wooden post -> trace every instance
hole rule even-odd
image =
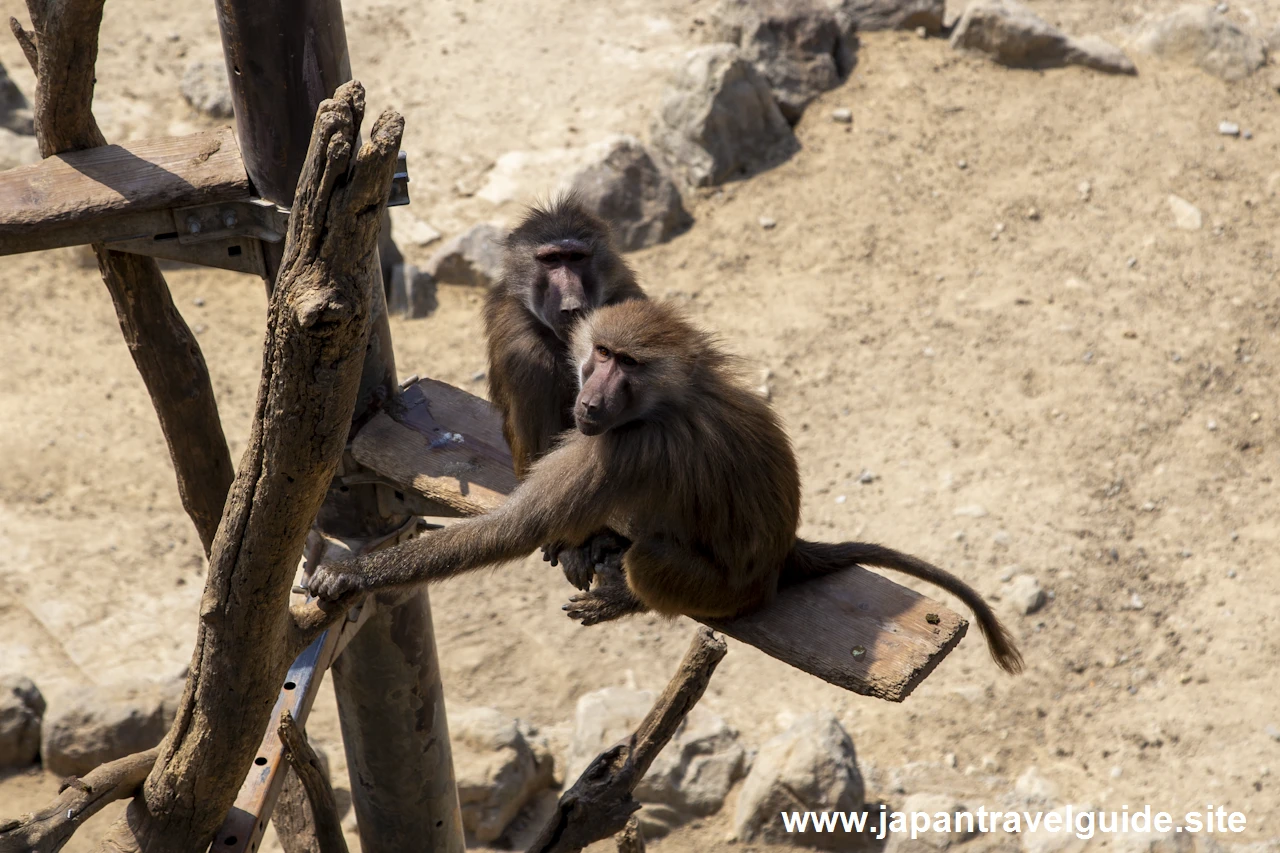
[[[333,671],[363,853],[424,849],[445,853],[463,853],[464,843],[429,604],[425,591],[396,608],[377,613],[343,653]],[[283,206],[291,205],[296,182],[305,158],[317,105],[351,76],[340,0],[217,0],[217,10],[243,161],[253,186],[261,196]],[[344,486],[336,479],[316,522],[326,534],[347,541],[374,540],[401,527],[408,516],[387,512],[375,485]],[[374,315],[354,420],[362,423],[372,410],[399,393],[383,289],[372,294]],[[280,258],[267,254],[268,273],[273,275]]]

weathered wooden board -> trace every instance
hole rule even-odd
[[[782,590],[771,606],[753,614],[731,620],[701,620],[708,626],[828,682],[860,694],[897,702],[904,700],[960,641],[967,631],[968,622],[946,607],[881,575],[856,566],[843,571]]]
[[[149,237],[172,228],[171,208],[247,199],[251,190],[232,129],[221,128],[191,135],[94,148],[57,155],[31,165],[0,172],[0,255],[82,244]]]
[[[967,631],[967,621],[941,604],[864,568],[856,567],[783,590],[770,608],[736,620],[704,620],[705,624],[797,668],[856,693],[897,702],[905,699],[958,643]],[[487,402],[464,391],[434,380],[422,380],[404,391],[406,410],[393,417],[384,413],[370,421],[357,435],[351,447],[355,459],[391,482],[470,516],[496,508],[516,484],[510,454],[501,436],[500,419]]]
[[[500,505],[517,484],[509,449],[502,437],[499,418],[486,401],[444,383],[428,379],[412,385],[403,392],[404,410],[393,417],[385,413],[376,416],[360,430],[350,446],[353,456],[361,464],[394,483],[468,516],[486,512]]]

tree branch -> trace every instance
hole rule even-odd
[[[576,853],[591,844],[624,830],[635,811],[641,807],[631,794],[662,749],[668,743],[680,724],[703,694],[714,670],[726,653],[726,644],[708,628],[700,627],[695,635],[678,671],[630,739],[607,750],[596,758],[558,802],[557,811],[544,827],[536,842],[529,849],[529,853]]]
[[[233,477],[233,469],[203,354],[174,303],[166,282],[153,258],[110,251],[101,245],[93,245],[100,271],[113,302],[122,332],[156,410],[174,466],[183,505],[193,522],[208,555]],[[107,144],[92,112],[95,67],[104,0],[27,0],[35,36],[11,18],[9,26],[36,74],[37,84],[33,109],[36,134],[43,157]]]
[[[82,779],[70,777],[64,782],[57,798],[47,807],[18,821],[0,821],[0,853],[55,853],[63,847],[81,823],[112,802],[133,796],[155,763],[158,750],[154,749],[124,757],[98,767]]]
[[[278,732],[286,752],[286,757],[305,793],[311,816],[311,829],[314,835],[312,848],[319,853],[348,853],[348,848],[339,821],[332,788],[320,768],[319,759],[296,724],[291,713],[286,709],[281,716]]]
[[[404,121],[390,110],[379,117],[364,148],[355,150],[363,108],[363,89],[352,81],[320,105],[291,220],[280,274],[272,292],[258,400],[250,440],[213,546],[189,677],[173,726],[160,747],[157,763],[124,817],[110,828],[104,849],[197,853],[206,847],[229,810],[259,748],[279,687],[291,662],[287,602],[298,557],[345,447],[357,394],[369,330],[372,291],[379,271],[373,262],[380,211],[388,195]]]

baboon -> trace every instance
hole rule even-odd
[[[488,292],[484,309],[490,399],[502,416],[503,433],[511,450],[517,476],[523,478],[537,458],[549,451],[557,435],[574,427],[572,409],[579,385],[569,346],[573,328],[581,318],[602,305],[646,297],[633,272],[615,249],[609,226],[586,210],[577,197],[569,193],[544,206],[533,206],[505,242],[503,278]],[[588,588],[597,565],[616,565],[628,543],[613,531],[605,530],[596,533],[579,547],[553,546],[544,548],[544,558],[562,566],[566,576],[578,589]]]
[[[573,411],[577,427],[535,464],[524,481],[501,507],[393,548],[349,561],[319,566],[309,585],[313,594],[332,600],[350,592],[438,580],[480,567],[523,557],[545,541],[578,545],[605,525],[630,538],[621,576],[602,574],[593,588],[572,598],[566,607],[571,617],[589,625],[644,610],[706,618],[731,618],[770,604],[780,587],[861,563],[895,570],[929,581],[956,596],[972,609],[997,664],[1010,673],[1021,671],[1022,659],[1013,640],[981,596],[958,578],[920,559],[872,543],[813,543],[796,537],[800,514],[800,485],[796,460],[789,441],[770,405],[742,385],[730,356],[668,304],[631,301],[598,309],[579,324],[572,340],[581,386]]]

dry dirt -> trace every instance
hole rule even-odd
[[[1034,617],[1007,614],[1030,663],[1022,678],[1001,676],[972,637],[901,707],[853,696],[734,643],[704,701],[757,746],[801,711],[832,709],[853,736],[872,796],[900,804],[904,792],[941,791],[996,805],[1029,766],[1060,786],[1059,801],[1182,811],[1211,801],[1249,816],[1244,842],[1280,837],[1280,744],[1265,729],[1280,725],[1275,669],[1280,662],[1277,491],[1280,296],[1276,292],[1280,122],[1267,71],[1235,85],[1135,55],[1141,75],[1118,79],[1083,70],[1009,71],[911,34],[867,34],[851,79],[813,104],[797,129],[803,150],[778,169],[690,200],[692,231],[630,258],[651,292],[677,299],[763,371],[796,444],[805,480],[805,536],[837,540],[869,537],[945,564],[995,598],[1011,570],[1033,573],[1054,599]],[[180,506],[161,434],[97,276],[67,251],[2,259],[0,355],[0,671],[31,675],[54,704],[79,685],[176,675],[188,660],[204,570],[199,544]],[[501,153],[584,145],[619,131],[644,135],[668,70],[691,43],[708,2],[547,0],[349,0],[346,15],[353,65],[371,103],[404,111],[415,213],[449,236],[480,220],[511,221],[527,196],[498,207],[469,193]],[[583,630],[559,611],[570,588],[537,558],[516,567],[446,583],[431,592],[448,700],[454,706],[486,704],[550,728],[569,721],[579,695],[612,684],[660,687],[678,662],[692,625],[645,618]],[[122,0],[107,5],[95,111],[113,142],[208,127],[177,95],[187,61],[219,55],[212,4]],[[255,279],[189,268],[168,275],[179,306],[200,336],[236,459],[243,450],[260,362],[265,294]],[[392,323],[401,375],[419,372],[483,394],[479,292],[442,286],[434,316]],[[1121,41],[1145,12],[1171,7],[1165,0],[1141,8],[1094,0],[1043,0],[1032,5],[1055,24]],[[13,815],[45,802],[57,780],[34,772],[0,779],[0,814]],[[653,845],[672,852],[730,849],[726,813]],[[309,729],[346,780],[331,692],[323,693]],[[1202,230],[1175,230],[1166,197],[1173,192],[1203,209]],[[0,59],[29,92],[32,81],[15,43],[0,39]],[[1240,21],[1280,22],[1280,4],[1231,8]],[[529,193],[552,190],[550,167],[526,176]],[[1254,132],[1250,141],[1217,135],[1224,118]],[[82,851],[110,812],[92,822],[68,849]],[[840,105],[854,112],[851,128],[828,119]]]

